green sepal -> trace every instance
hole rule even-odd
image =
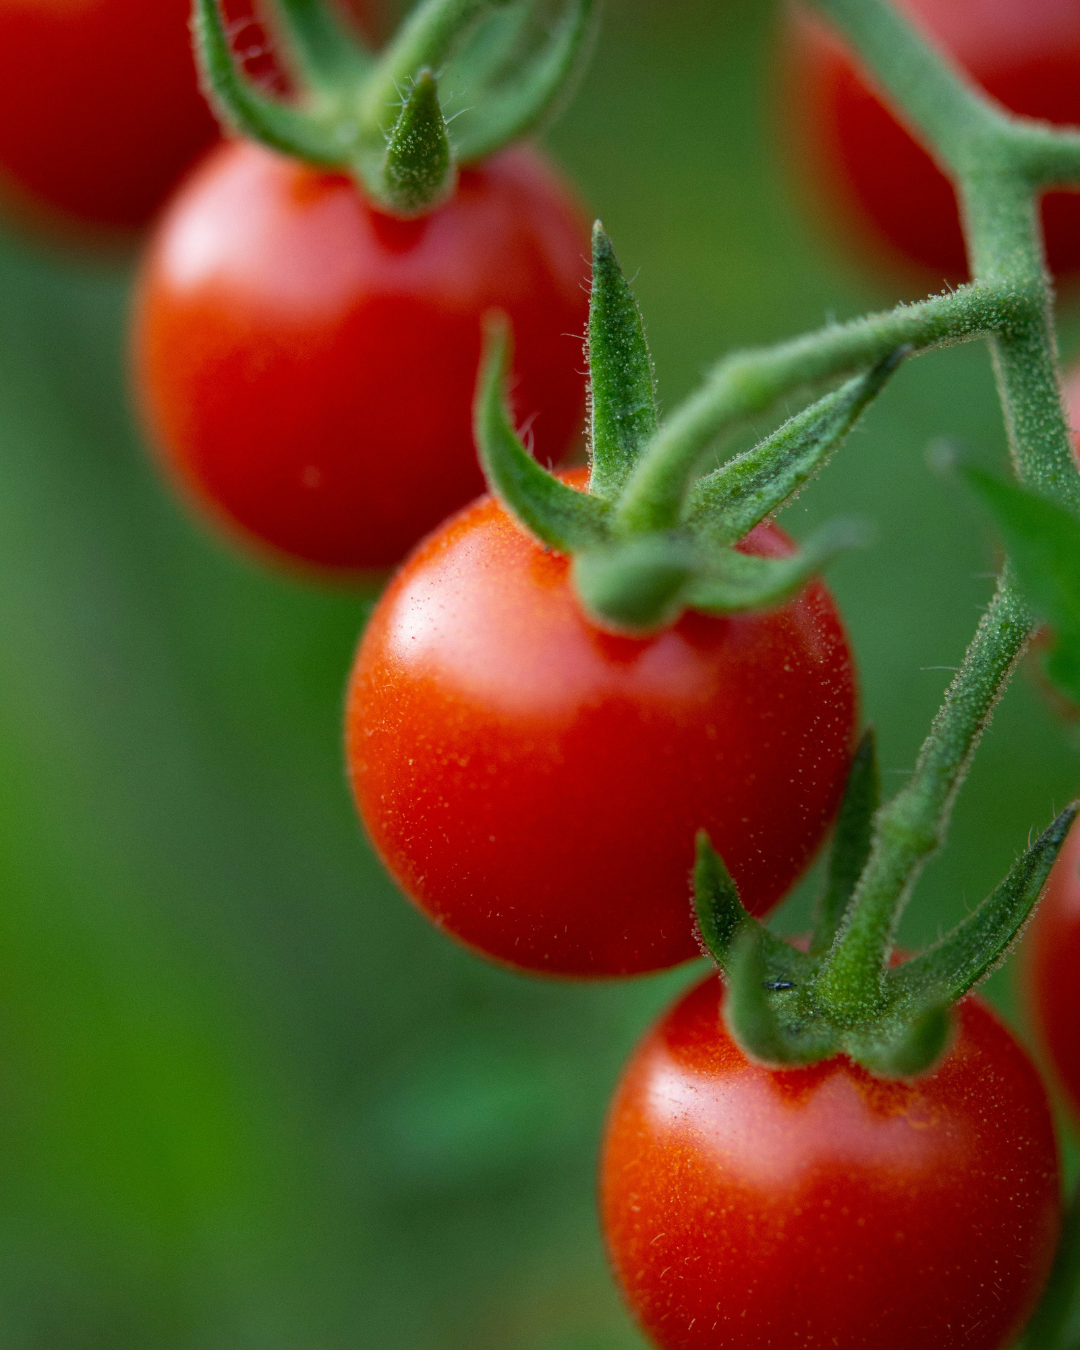
[[[822,1021],[804,1015],[805,995],[799,983],[769,964],[765,929],[757,927],[742,929],[734,945],[728,973],[728,987],[724,1005],[724,1019],[729,1033],[748,1057],[767,1066],[779,1068],[808,1065],[835,1055],[841,1047],[835,1031]]]
[[[875,732],[871,726],[863,735],[853,757],[832,839],[825,890],[821,898],[810,948],[811,955],[821,955],[829,949],[870,854],[872,839],[873,819],[881,803],[881,779]]]
[[[272,7],[276,12],[275,28],[280,28],[284,38],[282,55],[296,67],[296,75],[309,87],[333,90],[344,80],[358,81],[371,69],[373,57],[358,32],[346,26],[339,17],[333,0],[272,0]]]
[[[924,1003],[933,992],[950,1002],[958,1000],[1001,963],[1019,936],[1034,909],[1078,809],[1075,802],[1065,809],[1014,864],[1007,877],[959,926],[927,950],[885,974],[886,997],[891,1006]]]
[[[1047,676],[1072,699],[1080,702],[1080,521],[1068,510],[1014,483],[1001,481],[977,467],[961,467],[961,473],[991,511],[1023,589],[1034,609],[1053,628],[1053,644],[1044,662]]]
[[[721,549],[699,555],[701,562],[683,592],[683,604],[704,613],[725,614],[772,608],[782,604],[799,592],[812,576],[843,551],[862,546],[867,542],[868,532],[861,522],[841,519],[827,524],[807,540],[800,551],[787,558],[767,558],[730,549]]]
[[[706,949],[724,972],[731,972],[736,947],[745,931],[758,931],[767,968],[774,981],[803,981],[811,971],[812,964],[808,956],[770,932],[744,908],[739,898],[737,888],[721,857],[713,847],[707,831],[702,830],[697,833],[693,886],[695,909],[700,935]]]
[[[559,113],[572,96],[579,77],[591,53],[598,8],[594,0],[531,0],[491,14],[447,65],[443,86],[461,94],[468,103],[451,127],[455,153],[461,163],[473,163],[542,126]]]
[[[600,221],[592,229],[592,273],[588,349],[590,375],[589,406],[591,469],[590,492],[612,501],[623,488],[641,454],[657,432],[659,423],[653,368],[640,311]]]
[[[383,160],[378,196],[400,217],[407,217],[427,212],[451,195],[458,179],[434,74],[426,69],[419,72],[403,103],[400,115],[389,135]]]
[[[691,486],[683,516],[688,526],[717,544],[732,544],[795,495],[827,462],[852,429],[864,410],[881,390],[910,348],[898,348],[866,374],[856,377],[789,420],[764,441],[725,464]]]
[[[529,453],[514,430],[505,394],[505,385],[510,363],[510,330],[505,315],[491,315],[485,324],[485,347],[473,410],[474,434],[482,468],[491,491],[501,499],[514,516],[542,545],[568,554],[597,545],[607,537],[607,503],[567,485],[541,467]]]
[[[932,1000],[905,1019],[869,1033],[847,1032],[842,1039],[844,1052],[877,1076],[888,1078],[914,1077],[929,1069],[946,1049],[952,1029],[951,1007],[947,999]]]
[[[600,627],[637,636],[646,636],[667,627],[676,620],[685,607],[685,592],[700,557],[691,541],[672,535],[657,534],[604,543],[575,553],[572,571],[574,586],[584,608]]]
[[[328,126],[301,108],[267,97],[259,91],[235,60],[216,0],[194,0],[192,25],[194,46],[203,91],[222,122],[230,128],[275,149],[317,165],[335,167],[342,163],[343,152]]]

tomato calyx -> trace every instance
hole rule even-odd
[[[513,429],[505,395],[510,334],[497,315],[491,321],[475,406],[475,437],[488,484],[519,522],[546,547],[572,555],[574,584],[584,608],[599,626],[615,632],[646,635],[671,625],[686,608],[713,615],[768,608],[784,603],[839,552],[865,543],[866,529],[859,521],[836,520],[819,531],[792,557],[765,558],[741,552],[737,545],[754,526],[785,504],[828,460],[910,350],[902,347],[785,423],[765,440],[686,487],[676,514],[641,509],[640,495],[632,495],[635,471],[661,434],[652,363],[638,306],[600,222],[594,226],[588,357],[590,385],[590,478],[587,492],[579,492],[536,464]]]
[[[1076,802],[1063,811],[1018,860],[1000,885],[954,930],[918,956],[879,968],[876,999],[845,1010],[835,996],[837,979],[868,915],[859,883],[873,848],[873,823],[880,804],[880,781],[873,730],[867,731],[854,758],[834,836],[825,888],[809,946],[805,951],[776,936],[745,910],[728,871],[704,831],[698,837],[694,881],[695,903],[702,942],[730,985],[723,1012],[728,1031],[748,1056],[773,1067],[807,1065],[842,1053],[881,1077],[912,1077],[929,1069],[947,1045],[951,1026],[950,1008],[1002,961],[1032,913],[1078,809]]]
[[[280,44],[299,96],[286,102],[258,87],[235,59],[218,0],[195,0],[194,37],[203,83],[221,119],[234,130],[311,164],[352,174],[368,198],[389,214],[408,219],[431,211],[454,192],[458,167],[480,160],[536,128],[569,90],[587,55],[593,30],[594,0],[423,0],[382,52],[374,53],[335,14],[332,0],[279,0]],[[459,98],[468,104],[448,118],[443,110]]]

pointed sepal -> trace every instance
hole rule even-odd
[[[693,485],[689,493],[684,514],[687,526],[718,544],[732,544],[797,493],[825,464],[846,438],[865,409],[875,399],[909,350],[905,347],[896,350],[866,374],[854,378],[789,420],[763,442],[738,456]]]
[[[592,278],[588,346],[590,376],[589,415],[591,466],[590,492],[612,501],[622,489],[639,458],[658,430],[658,415],[653,368],[640,311],[600,221],[593,226],[592,251]]]
[[[596,31],[598,4],[593,0],[542,0],[538,3],[507,5],[505,0],[496,0],[485,7],[491,11],[445,63],[445,86],[467,101],[452,129],[455,151],[460,163],[475,163],[518,138],[538,130],[559,113],[573,95],[579,77],[590,56]]]
[[[870,854],[873,819],[881,803],[881,779],[875,732],[871,726],[863,735],[853,757],[833,834],[825,889],[821,899],[810,948],[811,955],[823,954],[830,947]]]
[[[1079,809],[1075,802],[1063,811],[1014,864],[1006,878],[961,924],[932,947],[889,971],[885,979],[886,994],[891,1004],[925,1003],[929,992],[938,991],[948,1001],[957,1001],[997,967],[1020,935],[1040,897],[1059,852]]]
[[[931,999],[904,1019],[893,1022],[866,1034],[848,1032],[842,1042],[844,1051],[853,1059],[878,1077],[893,1078],[915,1077],[931,1068],[947,1047],[952,1028],[951,1006],[947,998]]]
[[[457,180],[456,168],[435,78],[431,70],[425,69],[418,73],[402,104],[400,115],[388,136],[377,198],[396,215],[405,218],[428,212],[452,194]]]
[[[738,943],[745,932],[754,931],[759,933],[768,973],[774,984],[791,984],[800,982],[810,973],[811,962],[803,952],[771,933],[752,916],[741,903],[736,886],[723,860],[713,847],[707,831],[701,830],[697,834],[693,886],[695,912],[702,941],[707,952],[727,974],[732,970]]]
[[[704,613],[725,614],[773,608],[783,604],[801,590],[811,578],[842,552],[866,545],[869,532],[860,521],[839,519],[821,528],[791,557],[779,559],[762,557],[726,548],[699,555],[703,559],[683,591],[683,604]]]
[[[474,404],[474,434],[482,468],[491,491],[500,498],[523,527],[545,546],[566,554],[598,545],[607,538],[607,503],[573,488],[539,466],[514,431],[504,390],[510,365],[510,328],[505,315],[490,315],[485,326],[485,347]]]
[[[767,1066],[781,1068],[810,1064],[828,1058],[837,1052],[839,1044],[836,1034],[827,1024],[803,1015],[804,991],[788,974],[770,968],[766,930],[758,926],[741,930],[733,949],[724,1008],[724,1019],[729,1033],[748,1057]]]
[[[287,154],[321,166],[339,167],[343,162],[342,150],[326,126],[299,107],[266,97],[247,76],[235,59],[219,8],[219,0],[194,0],[192,24],[194,50],[204,94],[225,127]]]

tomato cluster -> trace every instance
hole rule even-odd
[[[378,603],[357,653],[347,701],[347,761],[358,809],[375,848],[402,889],[438,926],[474,951],[522,971],[585,978],[637,975],[689,961],[702,951],[688,885],[695,834],[705,828],[751,915],[767,915],[809,865],[832,826],[848,778],[858,725],[857,677],[849,640],[831,593],[816,577],[773,609],[717,615],[688,608],[656,633],[609,632],[583,609],[568,553],[543,547],[484,486],[472,439],[473,400],[485,315],[501,311],[515,334],[511,411],[530,427],[536,459],[557,464],[576,443],[585,411],[586,229],[572,193],[537,149],[512,145],[464,167],[449,198],[413,219],[396,218],[347,177],[240,138],[221,142],[197,87],[186,35],[188,0],[0,0],[0,171],[13,204],[98,229],[143,227],[200,154],[161,216],[143,262],[131,345],[140,407],[164,469],[209,517],[258,553],[292,566],[352,577],[402,564]],[[1001,1350],[1022,1328],[1047,1277],[1060,1227],[1057,1148],[1043,1087],[1023,1051],[977,998],[960,1004],[953,1042],[933,1072],[915,1080],[880,1080],[841,1055],[809,1067],[777,1069],[747,1058],[723,1025],[724,990],[714,974],[681,998],[636,1050],[614,1099],[603,1152],[601,1202],[611,1260],[639,1323],[663,1350],[808,1344]],[[828,30],[802,13],[793,22],[789,72],[803,137],[830,182],[903,254],[946,278],[967,267],[953,191]],[[970,0],[903,0],[903,6],[1008,108],[1058,121],[1080,120],[1080,9],[1070,0],[986,0],[974,22]],[[1080,1111],[1080,1037],[1058,995],[1080,950],[1080,833],[1074,834],[1056,869],[1030,958],[1037,1019],[1064,1086]],[[224,5],[238,60],[264,89],[288,96],[290,76],[246,0]],[[1080,266],[1080,198],[1052,195],[1044,203],[1050,261],[1060,276]],[[740,540],[741,559],[786,559],[794,546],[767,518]],[[590,492],[582,469],[562,474],[563,487]]]

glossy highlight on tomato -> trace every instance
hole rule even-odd
[[[889,250],[930,273],[931,284],[967,277],[967,261],[954,189],[926,152],[879,99],[872,84],[831,29],[801,7],[791,7],[786,71],[785,117],[810,181],[816,182],[834,220],[847,223],[851,237],[867,240],[880,254]],[[896,0],[899,10],[939,43],[985,90],[1011,111],[1061,124],[1080,124],[1080,7],[1071,0]],[[1080,270],[1080,193],[1051,192],[1044,198],[1043,213],[1050,270],[1060,279]]]
[[[583,416],[582,336],[587,316],[588,236],[576,205],[539,151],[517,146],[463,172],[454,198],[421,220],[401,221],[377,213],[346,177],[317,171],[250,143],[225,144],[201,166],[173,203],[157,231],[142,276],[134,339],[138,391],[151,435],[168,469],[218,520],[280,557],[344,572],[392,566],[428,531],[484,489],[471,434],[471,410],[486,312],[497,308],[509,315],[517,339],[513,392],[517,415],[530,423],[538,459],[558,462],[576,438]]]
[[[1029,1008],[1038,1036],[1075,1115],[1080,1119],[1080,1026],[1073,992],[1080,963],[1080,829],[1073,826],[1056,861],[1045,892],[1025,939],[1023,970]]]
[[[492,498],[483,498],[435,533],[407,561],[377,606],[360,646],[347,698],[348,765],[360,813],[381,859],[409,897],[441,927],[477,951],[518,968],[567,976],[618,976],[664,968],[697,956],[689,883],[696,830],[708,829],[751,910],[761,915],[777,902],[812,859],[837,809],[852,752],[857,716],[856,676],[846,634],[827,588],[817,579],[780,610],[721,618],[687,613],[669,630],[647,639],[612,636],[587,621],[572,588],[568,558],[541,549]],[[791,546],[777,526],[765,522],[748,536],[746,548],[767,556],[783,556]]]
[[[772,1070],[748,1061],[721,1023],[723,984],[714,974],[691,989],[648,1034],[629,1061],[611,1107],[601,1163],[600,1202],[607,1249],[628,1304],[659,1350],[764,1350],[780,1346],[876,1347],[880,1350],[1004,1350],[1030,1315],[1050,1269],[1060,1225],[1058,1158],[1051,1116],[1040,1077],[1022,1049],[981,1000],[970,998],[956,1007],[954,1041],[934,1070],[915,1080],[880,1080],[842,1056],[804,1069]]]

